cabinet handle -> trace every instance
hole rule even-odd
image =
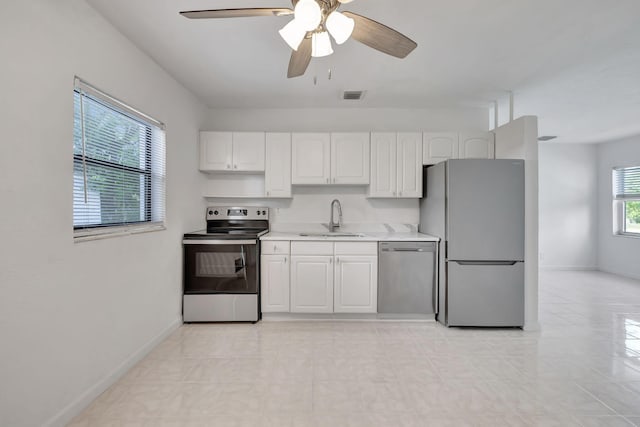
[[[268,192],[267,190],[266,195],[269,196],[270,194],[269,190]]]
[[[287,258],[285,255],[284,260],[285,265],[287,262]]]
[[[330,264],[332,264],[333,260],[333,258],[330,258]]]
[[[326,183],[330,183],[330,179],[328,177],[326,180]]]
[[[226,169],[230,169],[230,164],[227,164],[226,167]]]
[[[335,185],[336,181],[336,178],[333,178],[333,182]]]
[[[234,165],[234,169],[237,169],[237,165]]]

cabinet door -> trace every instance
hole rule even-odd
[[[330,180],[330,134],[326,133],[292,133],[292,184],[329,184]]]
[[[232,132],[200,132],[200,171],[220,171],[231,170],[232,166]]]
[[[265,195],[268,197],[276,197],[287,198],[291,197],[291,135],[288,133],[266,133],[266,140],[265,175]]]
[[[242,171],[265,171],[265,136],[264,132],[233,132],[233,170]]]
[[[369,197],[396,197],[397,187],[397,156],[396,133],[371,133],[371,167],[369,193]]]
[[[397,140],[397,193],[398,197],[407,198],[418,198],[422,197],[422,133],[398,133]]]
[[[495,158],[495,151],[494,134],[491,132],[481,132],[477,133],[461,133],[459,140],[459,158]]]
[[[333,313],[333,256],[291,256],[291,311],[299,313]]]
[[[458,158],[459,142],[457,133],[423,133],[423,165],[432,165],[448,159],[453,159]]]
[[[261,264],[260,268],[261,276],[261,310],[263,313],[272,312],[290,312],[289,295],[289,255],[263,255],[261,258]]]
[[[335,261],[335,265],[334,312],[347,313],[377,313],[377,256],[336,256]]]
[[[360,184],[364,185],[369,184],[370,150],[370,144],[369,133],[331,133],[331,184]]]

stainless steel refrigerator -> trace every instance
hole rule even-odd
[[[496,159],[454,159],[424,168],[424,194],[420,204],[420,222],[419,231],[440,237],[440,263],[438,283],[438,321],[449,326],[520,327],[524,325],[524,235],[525,231],[524,204],[524,160]]]

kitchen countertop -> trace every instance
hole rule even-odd
[[[261,240],[308,241],[377,241],[415,241],[438,242],[440,238],[433,236],[416,232],[398,232],[394,231],[380,232],[363,232],[357,231],[363,236],[300,236],[301,233],[305,234],[305,231],[272,231],[260,237]],[[310,231],[307,233],[318,233],[318,231]]]

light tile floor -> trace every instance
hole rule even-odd
[[[364,322],[263,322],[256,324],[212,324],[186,325],[177,330],[70,424],[74,426],[272,426],[276,427],[429,426],[640,426],[640,282],[598,272],[542,272],[540,287],[540,331],[445,328],[435,323]]]

